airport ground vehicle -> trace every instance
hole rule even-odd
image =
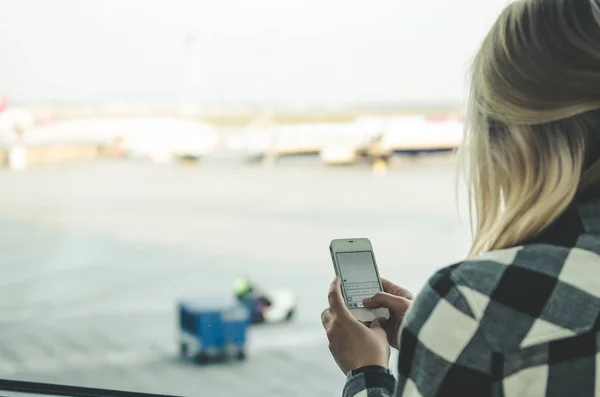
[[[295,295],[292,291],[285,289],[277,289],[279,290],[266,291],[255,299],[245,302],[246,307],[250,310],[252,324],[275,323],[290,321],[293,319],[297,308],[297,300]]]
[[[246,347],[247,331],[250,324],[250,312],[244,305],[230,299],[190,299],[178,302],[179,328],[180,333],[179,344],[180,357],[201,363],[231,359],[242,360],[246,358]]]
[[[293,318],[296,310],[297,302],[296,296],[291,290],[287,289],[264,290],[256,285],[248,276],[237,278],[234,285],[234,295],[238,302],[242,303],[250,311],[252,324],[269,323],[288,321]]]

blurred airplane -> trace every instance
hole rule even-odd
[[[5,96],[0,96],[0,141],[11,141],[14,137],[15,133],[19,131],[21,132],[26,131],[35,125],[35,118],[32,112],[24,108],[13,107],[9,105],[9,99]]]
[[[462,139],[463,129],[463,124],[461,120],[451,117],[400,116],[395,117],[381,118],[361,118],[357,119],[356,123],[377,124],[382,133],[381,140],[381,145],[383,149],[394,153],[405,153],[414,154],[445,151],[450,151],[456,148]]]
[[[213,152],[219,144],[219,136],[213,128],[205,123],[189,121],[175,118],[129,117],[92,117],[69,120],[36,127],[29,131],[29,141],[42,144],[60,141],[72,143],[96,143],[110,146],[118,143],[120,152],[127,157],[147,160],[153,162],[168,162],[174,160],[180,156],[187,156],[200,157]]]
[[[346,123],[308,123],[284,125],[277,125],[273,122],[265,123],[268,118],[262,117],[254,121],[241,133],[228,137],[228,148],[242,153],[250,159],[259,159],[269,155],[281,156],[303,154],[318,154],[323,162],[330,164],[352,164],[362,156],[368,156],[370,146],[377,139],[378,150],[383,152],[415,154],[442,151],[450,151],[457,147],[462,137],[462,121],[451,118],[428,118],[424,116],[379,117],[365,116]]]

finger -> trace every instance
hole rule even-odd
[[[379,318],[370,323],[372,324],[370,324],[369,328],[373,329],[376,328],[383,328],[386,320],[383,318]]]
[[[409,306],[411,301],[410,300],[400,296],[395,296],[391,294],[383,292],[379,292],[372,297],[364,300],[363,303],[365,307],[372,308],[386,308],[391,310],[394,312],[400,312],[406,310]]]
[[[339,315],[344,316],[350,315],[349,309],[346,307],[341,290],[341,282],[339,277],[336,277],[331,284],[329,290],[328,295],[328,299],[331,312],[335,315]]]
[[[321,319],[323,327],[327,329],[331,323],[333,319],[333,316],[329,308],[326,308],[321,314]]]
[[[410,300],[414,300],[414,295],[408,290],[400,286],[393,283],[385,278],[381,278],[382,284],[384,291],[388,293],[393,295],[402,297]]]

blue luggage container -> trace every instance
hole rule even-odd
[[[250,322],[250,313],[245,306],[231,299],[217,300],[198,299],[180,301],[178,305],[180,336],[180,353],[182,357],[189,358],[202,362],[233,358],[241,360],[246,359],[245,347],[247,336],[247,332]]]

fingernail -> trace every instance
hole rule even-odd
[[[367,304],[371,302],[371,298],[366,298],[363,300],[363,304]]]

